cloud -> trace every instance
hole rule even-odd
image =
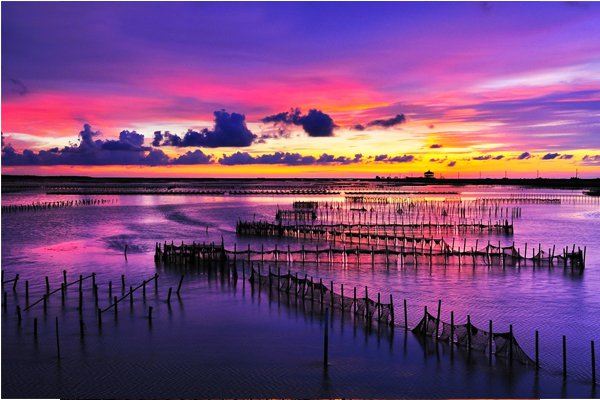
[[[532,155],[528,152],[523,152],[516,158],[519,160],[528,159],[532,158]]]
[[[161,146],[188,147],[207,147],[211,148],[222,147],[249,147],[257,137],[247,127],[245,121],[245,115],[236,113],[229,113],[224,110],[214,112],[215,120],[215,124],[213,130],[203,129],[199,132],[189,129],[182,138],[176,134],[155,132],[152,144],[156,147]]]
[[[438,149],[444,147],[440,144],[433,144],[429,146],[429,148],[434,149]]]
[[[367,123],[368,128],[369,127],[374,126],[388,127],[392,127],[406,122],[406,119],[404,114],[398,114],[394,117],[393,117],[386,119],[378,119]]]
[[[130,131],[125,130],[120,133],[118,140],[107,140],[102,143],[102,150],[119,151],[117,150],[126,151],[145,151],[150,149],[143,146],[144,140],[144,136],[134,131],[130,132]]]
[[[284,112],[265,117],[260,121],[264,123],[270,123],[286,125],[295,125],[302,126],[303,130],[311,137],[328,137],[333,136],[333,131],[336,126],[333,120],[328,114],[316,109],[310,109],[306,115],[303,115],[298,107],[287,112]]]
[[[171,163],[177,165],[191,165],[208,164],[213,163],[213,155],[208,155],[204,153],[200,150],[195,150],[194,152],[190,151],[172,160]]]
[[[397,163],[405,163],[414,161],[415,157],[412,155],[407,155],[391,157],[386,154],[381,154],[383,155],[379,155],[375,156],[374,160],[378,162]]]
[[[95,139],[101,133],[92,129],[91,125],[85,124],[78,137],[79,143],[61,148],[56,147],[48,150],[41,150],[37,153],[26,148],[22,153],[17,153],[11,145],[2,145],[2,163],[6,166],[29,166],[36,165],[41,166],[64,165],[144,165],[151,166],[175,164],[205,164],[213,162],[212,156],[208,156],[198,150],[194,152],[189,152],[175,159],[171,159],[161,150],[144,146],[144,136],[134,131],[121,131],[118,140],[107,140]]]
[[[304,156],[298,153],[280,152],[276,152],[272,154],[266,154],[254,156],[246,152],[237,152],[230,155],[223,155],[218,162],[223,165],[242,165],[265,164],[280,164],[293,166],[302,165],[314,165],[337,164],[350,164],[360,162],[363,158],[362,154],[357,154],[353,157],[339,156],[335,156],[325,153],[317,158],[313,156]]]
[[[484,161],[487,160],[500,160],[504,158],[504,155],[499,155],[495,156],[491,155],[480,155],[482,156],[473,157],[472,160]]]
[[[455,166],[457,162],[456,161],[452,161],[448,163],[447,166],[449,167],[453,167]]]
[[[600,165],[600,154],[596,155],[585,155],[582,159],[582,164],[587,165],[594,165],[592,166]]]
[[[571,159],[575,156],[571,154],[564,154],[559,157],[561,159]]]
[[[152,142],[152,146],[158,147],[163,139],[163,135],[162,135],[161,131],[155,131],[154,134],[154,138]]]
[[[353,126],[352,125],[351,129],[359,131],[364,131],[366,129],[364,125],[360,124],[357,124]]]
[[[552,160],[558,157],[559,157],[560,154],[558,153],[546,153],[542,158],[542,160]]]

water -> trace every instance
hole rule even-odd
[[[342,201],[340,196],[65,196],[28,192],[2,195],[2,205],[89,197],[115,199],[110,205],[2,214],[2,269],[7,280],[21,274],[16,294],[7,283],[7,311],[2,313],[2,397],[266,397],[400,397],[596,397],[590,382],[590,340],[599,339],[600,305],[600,212],[597,204],[522,204],[522,218],[515,220],[514,236],[484,233],[468,234],[469,246],[474,240],[520,246],[542,243],[542,247],[587,246],[586,268],[581,274],[559,266],[546,267],[452,266],[390,266],[365,264],[348,267],[280,262],[279,267],[334,281],[337,293],[342,282],[347,288],[368,286],[372,299],[377,291],[387,300],[392,293],[398,316],[402,309],[402,299],[407,299],[410,327],[418,322],[426,305],[433,314],[442,298],[441,319],[449,321],[452,310],[459,324],[469,315],[476,326],[486,329],[491,318],[496,332],[506,331],[511,323],[518,343],[533,358],[535,330],[539,330],[541,371],[537,375],[527,368],[511,368],[496,360],[489,366],[486,355],[465,353],[444,344],[422,343],[413,335],[397,328],[392,339],[334,315],[330,331],[330,366],[325,376],[322,367],[323,315],[310,312],[255,292],[240,279],[237,284],[201,273],[185,275],[181,299],[174,296],[170,307],[165,303],[168,287],[177,287],[180,271],[156,266],[153,259],[155,242],[224,242],[227,248],[255,248],[314,246],[317,242],[269,238],[235,237],[236,220],[273,220],[277,207],[290,208],[293,200]],[[59,287],[65,269],[70,281],[95,271],[100,291],[100,307],[109,306],[108,281],[112,280],[114,295],[121,295],[121,274],[126,275],[126,289],[160,273],[158,294],[150,283],[145,301],[137,291],[132,309],[127,299],[120,303],[117,318],[111,310],[103,314],[102,330],[98,329],[90,280],[84,282],[85,339],[80,340],[77,285],[71,286],[63,308],[59,292],[51,297],[46,315],[41,303],[24,313],[19,326],[14,309],[18,303],[24,308],[24,281],[30,280],[30,303],[45,292],[44,276],[48,276],[51,289]],[[425,187],[425,191],[460,191],[462,199],[529,193],[564,193],[552,190],[530,190],[514,187],[438,187]],[[562,335],[567,335],[568,380],[562,381]],[[54,320],[58,315],[61,334],[61,361],[56,360]],[[33,339],[33,318],[39,318],[38,341]],[[151,328],[147,317],[149,305],[155,307]],[[127,261],[122,254],[126,244],[128,249]],[[434,198],[452,197],[448,195],[427,195]]]

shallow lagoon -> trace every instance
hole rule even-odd
[[[438,299],[442,299],[442,320],[448,320],[452,309],[459,324],[470,314],[474,324],[484,329],[491,318],[496,331],[505,331],[513,323],[516,339],[531,357],[535,330],[540,330],[541,371],[537,375],[525,367],[508,368],[502,360],[488,364],[486,355],[455,350],[395,329],[392,338],[351,320],[334,315],[330,331],[330,368],[325,376],[322,367],[323,322],[320,312],[311,312],[255,292],[240,277],[236,283],[203,274],[186,273],[181,296],[166,304],[167,288],[177,286],[181,271],[156,266],[153,259],[154,242],[224,241],[226,246],[254,247],[299,246],[299,240],[235,237],[235,223],[239,218],[272,220],[277,207],[290,208],[293,200],[344,200],[340,197],[213,196],[94,196],[116,199],[116,203],[101,207],[79,207],[2,215],[2,267],[7,280],[20,273],[19,289],[16,295],[7,286],[8,307],[2,316],[2,396],[7,397],[254,397],[277,396],[302,397],[561,397],[595,397],[590,381],[589,340],[598,338],[600,301],[600,215],[597,204],[522,205],[522,219],[516,220],[514,236],[476,234],[469,238],[522,246],[526,242],[547,246],[587,245],[587,265],[583,274],[552,268],[451,267],[406,268],[363,265],[359,268],[321,265],[279,265],[349,287],[368,285],[370,293],[392,294],[400,311],[402,299],[407,298],[409,325],[414,326],[422,315],[423,306],[436,311]],[[72,287],[63,310],[59,293],[51,298],[46,316],[41,304],[24,313],[19,327],[13,307],[24,302],[24,280],[30,280],[30,299],[39,298],[44,291],[44,276],[49,276],[52,289],[59,286],[65,269],[71,281],[81,274],[97,273],[101,307],[109,305],[107,282],[112,279],[116,294],[120,294],[120,275],[125,274],[128,287],[160,273],[158,295],[150,285],[145,303],[138,295],[131,309],[128,300],[123,301],[116,320],[112,312],[105,313],[101,332],[97,326],[90,281],[84,283],[85,339],[80,340],[76,285]],[[3,205],[72,197],[20,193],[3,195]],[[460,187],[461,197],[500,196],[498,188]],[[568,336],[569,376],[565,383],[561,376],[561,335]],[[62,361],[56,359],[54,317],[59,316]],[[37,343],[32,337],[32,320],[37,317],[40,325]],[[504,195],[525,192],[520,188],[500,188]],[[147,313],[149,305],[155,307],[151,330]],[[122,257],[125,244],[130,248],[127,261]]]

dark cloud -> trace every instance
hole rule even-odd
[[[244,115],[236,113],[229,113],[224,110],[214,112],[215,120],[215,125],[213,130],[203,129],[199,132],[189,129],[182,138],[177,135],[167,132],[163,135],[159,132],[155,132],[152,144],[156,147],[161,146],[188,147],[207,147],[211,148],[222,147],[249,147],[257,137],[247,128]]]
[[[456,161],[452,161],[448,163],[447,166],[449,167],[453,167],[455,166],[457,162]]]
[[[403,163],[410,162],[414,161],[415,157],[412,155],[407,155],[391,157],[386,154],[381,154],[383,155],[377,155],[374,159],[375,161],[393,163]]]
[[[600,165],[600,154],[598,155],[585,155],[582,159],[582,163],[585,165]]]
[[[571,154],[564,154],[559,157],[561,159],[571,159],[575,156]]]
[[[560,154],[558,153],[546,153],[542,158],[542,160],[552,160],[560,156]]]
[[[103,150],[118,151],[144,151],[151,150],[147,147],[143,147],[144,140],[144,136],[134,131],[130,132],[130,131],[125,130],[120,133],[118,140],[107,140],[102,143],[101,147]]]
[[[443,157],[445,158],[433,158],[429,159],[429,162],[436,163],[444,163],[447,159],[447,157]]]
[[[519,160],[528,159],[529,159],[533,156],[528,152],[524,152],[518,156],[517,159]]]
[[[300,109],[296,108],[288,112],[284,112],[262,118],[261,122],[288,125],[295,125],[302,126],[303,130],[311,137],[328,137],[333,136],[333,131],[336,126],[333,120],[328,114],[316,109],[310,109],[306,115],[302,115]]]
[[[364,125],[360,124],[357,124],[351,127],[353,128],[351,129],[359,131],[364,131],[366,129]]]
[[[444,147],[440,144],[433,144],[429,146],[431,149],[438,149]]]
[[[473,157],[472,160],[484,161],[487,160],[500,160],[504,158],[504,155],[499,155],[495,156],[491,155],[480,155],[482,156]]]
[[[163,135],[162,135],[161,131],[155,131],[154,134],[154,138],[152,142],[152,146],[158,147],[163,139]]]
[[[78,144],[36,152],[26,149],[21,153],[17,153],[11,145],[2,146],[2,163],[7,166],[56,165],[146,165],[151,166],[175,164],[204,164],[213,162],[210,156],[204,155],[201,151],[189,152],[172,160],[161,150],[144,146],[144,136],[134,131],[122,131],[117,140],[107,140],[95,139],[101,133],[93,130],[89,124],[85,124],[83,130],[79,133]]]
[[[190,151],[176,158],[171,161],[172,164],[181,165],[189,165],[208,164],[213,163],[213,155],[208,155],[204,153],[200,150],[195,150],[194,152]]]
[[[317,158],[313,156],[303,156],[299,153],[277,152],[270,154],[265,154],[257,156],[253,156],[246,152],[237,152],[228,156],[226,155],[219,159],[219,163],[223,165],[241,165],[266,164],[301,165],[345,164],[348,164],[360,162],[363,158],[362,154],[356,154],[353,158],[344,156],[335,156],[325,153]]]
[[[398,114],[394,117],[393,117],[386,119],[378,119],[367,123],[368,128],[369,127],[374,126],[388,127],[392,127],[406,122],[406,119],[404,114]]]

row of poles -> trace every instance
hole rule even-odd
[[[28,211],[38,211],[59,208],[65,208],[85,206],[91,206],[111,204],[118,201],[115,199],[80,199],[78,200],[55,201],[43,202],[36,202],[28,204],[23,204],[3,205],[1,208],[2,213],[10,213]]]
[[[143,299],[146,299],[146,286],[153,283],[155,293],[158,294],[158,274],[154,274],[154,276],[135,287],[129,286],[128,292],[125,283],[125,274],[121,275],[121,297],[113,296],[113,286],[110,280],[108,284],[108,292],[110,304],[104,308],[98,307],[99,301],[99,289],[95,280],[96,274],[93,273],[87,276],[79,275],[78,279],[71,282],[67,282],[67,278],[66,271],[63,271],[63,281],[58,289],[51,290],[48,276],[45,277],[45,293],[36,301],[29,303],[29,281],[25,280],[25,307],[22,311],[20,304],[16,304],[16,311],[17,321],[19,325],[23,322],[23,312],[28,311],[38,304],[43,303],[43,311],[45,315],[48,311],[47,306],[50,296],[60,291],[61,295],[61,303],[64,308],[67,288],[77,284],[79,285],[79,296],[78,311],[80,316],[79,325],[80,338],[83,340],[85,335],[85,324],[83,318],[83,282],[88,279],[92,280],[92,288],[94,296],[94,301],[97,318],[97,325],[100,330],[102,327],[102,314],[112,309],[116,319],[118,315],[118,304],[124,300],[129,299],[130,305],[133,308],[134,292],[141,289]],[[4,289],[5,284],[12,284],[12,290],[17,293],[17,284],[19,280],[18,274],[11,280],[2,280],[3,294],[3,302],[2,307],[4,312],[7,312],[8,301],[7,300],[7,293]],[[59,324],[57,315],[55,323],[57,358],[61,359],[60,345]],[[33,336],[37,341],[38,335],[38,318],[33,318]],[[185,275],[181,275],[176,291],[176,295],[180,298],[182,286]],[[169,287],[166,301],[170,308],[173,287]],[[152,324],[153,310],[153,306],[148,306],[148,315],[149,323]]]

